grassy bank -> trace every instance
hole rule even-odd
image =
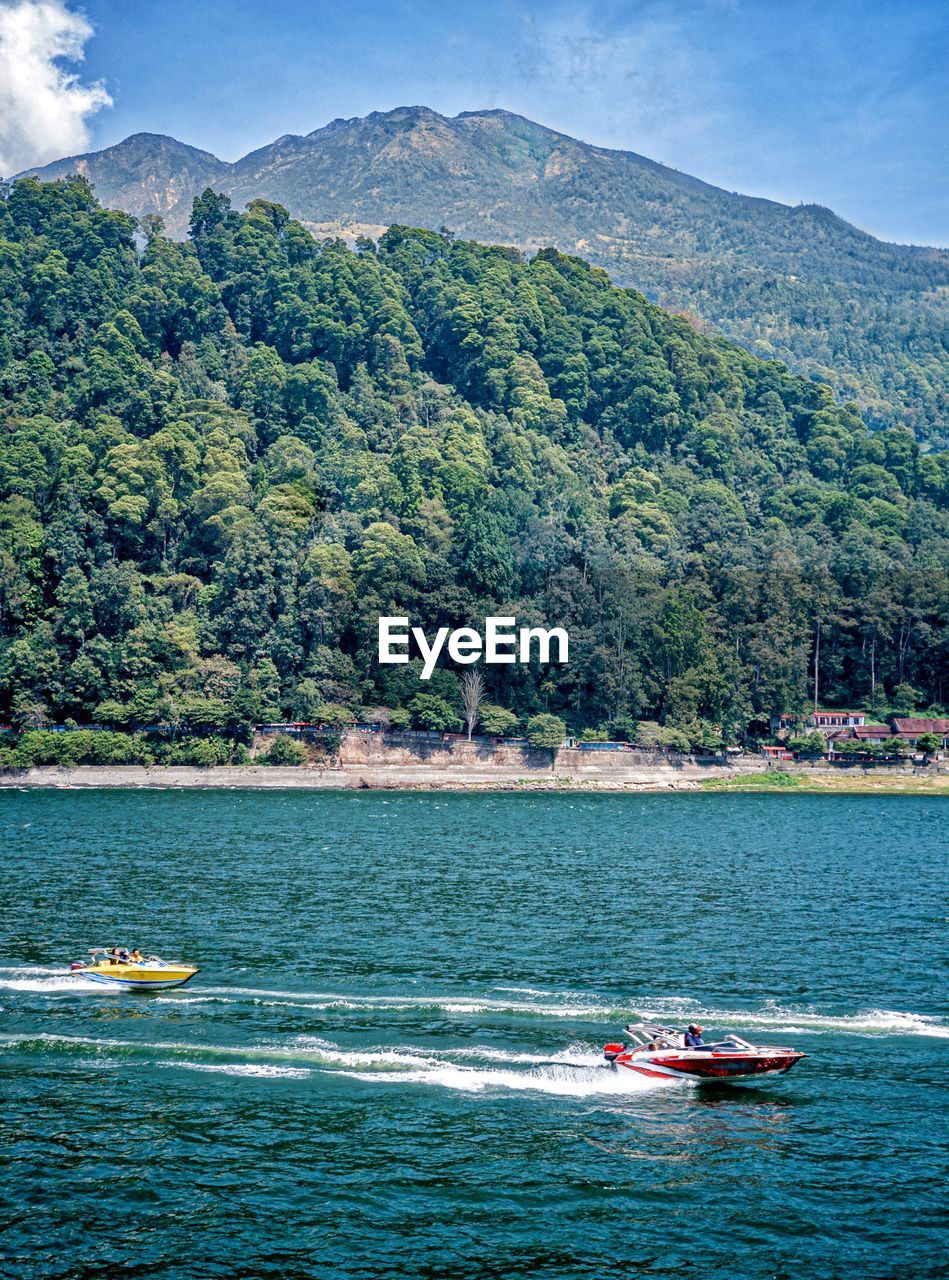
[[[883,772],[817,771],[806,773],[792,773],[777,770],[754,774],[740,774],[730,778],[715,778],[702,781],[700,785],[703,791],[712,792],[720,791],[784,793],[788,792],[811,793],[831,792],[850,794],[876,793],[949,795],[949,774],[911,774]]]

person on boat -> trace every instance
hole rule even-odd
[[[690,1023],[684,1037],[684,1047],[691,1048],[705,1047],[705,1043],[702,1037],[703,1028],[699,1025]]]
[[[131,963],[140,964],[144,962],[144,959],[139,949],[137,947],[132,950],[130,958]]]
[[[116,965],[122,963],[122,949],[117,946],[114,946],[111,951],[108,958],[110,964]]]

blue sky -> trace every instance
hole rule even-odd
[[[594,143],[633,150],[730,189],[792,202],[819,202],[885,239],[949,244],[949,165],[945,138],[949,107],[949,4],[942,0],[642,0],[638,3],[537,3],[533,0],[350,1],[300,0],[194,0],[188,5],[143,0],[0,0],[0,45],[4,12],[59,9],[85,28],[73,30],[66,60],[53,58],[54,73],[73,72],[75,81],[47,86],[52,97],[72,94],[59,136],[53,110],[19,111],[16,140],[3,149],[4,114],[17,112],[18,103],[0,87],[0,158],[23,165],[78,150],[104,146],[138,130],[167,133],[231,159],[284,133],[306,133],[330,120],[419,103],[448,114],[485,107],[505,107]],[[22,93],[36,95],[36,73]],[[84,49],[84,62],[67,60]]]

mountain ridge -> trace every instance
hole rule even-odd
[[[444,122],[491,120],[513,121],[567,144],[580,147],[599,156],[629,160],[686,186],[747,204],[791,214],[804,214],[832,220],[836,226],[871,242],[895,250],[949,256],[949,250],[938,247],[882,240],[818,202],[788,204],[763,196],[752,195],[724,188],[626,148],[613,148],[583,142],[559,131],[502,108],[459,112],[455,117],[445,117],[424,105],[369,112],[365,117],[338,117],[305,134],[287,133],[246,153],[232,161],[222,159],[213,153],[169,135],[146,130],[137,131],[119,142],[97,151],[70,155],[41,166],[29,167],[12,176],[11,180],[34,175],[46,181],[77,171],[71,167],[77,161],[87,170],[96,167],[89,162],[102,163],[145,141],[173,145],[169,149],[201,159],[222,174],[246,171],[250,162],[290,143],[303,144],[355,126],[390,121],[394,122],[426,120]],[[166,228],[173,235],[183,235],[188,227],[184,209]],[[134,208],[128,206],[125,210],[137,216],[158,211],[150,207]],[[108,200],[110,192],[97,189],[100,199]],[[133,204],[129,196],[125,195],[128,205]],[[190,217],[190,202],[186,211]]]
[[[796,371],[831,384],[840,399],[856,399],[871,425],[909,424],[921,439],[946,442],[949,413],[949,250],[883,242],[819,204],[791,205],[725,190],[633,152],[593,146],[501,108],[444,116],[425,106],[413,106],[336,120],[307,134],[287,134],[231,162],[162,134],[137,133],[115,146],[27,171],[48,181],[77,171],[92,181],[102,202],[139,216],[157,212],[172,236],[186,236],[193,197],[209,185],[240,207],[258,197],[281,203],[316,235],[377,235],[393,223],[451,230],[466,238],[514,245],[530,253],[547,246],[584,257],[669,310],[684,312],[765,358],[779,358]]]

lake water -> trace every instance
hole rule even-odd
[[[945,1095],[949,1018],[946,1000],[946,802],[894,796],[653,795],[0,791],[0,1275],[19,1277],[501,1278],[590,1276],[881,1277],[944,1275]],[[810,1055],[791,1074],[754,1086],[707,1089],[642,1081],[602,1066],[601,1045],[637,1015],[801,1047]],[[63,972],[89,946],[118,942],[198,963],[202,972],[178,992],[111,995]]]

